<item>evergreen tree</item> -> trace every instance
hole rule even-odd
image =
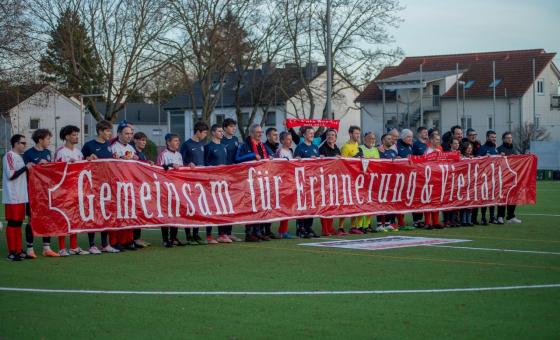
[[[48,81],[53,81],[61,85],[61,91],[69,95],[99,93],[104,90],[103,86],[104,76],[98,57],[96,55],[92,41],[88,35],[85,27],[76,11],[66,9],[59,18],[56,28],[50,32],[50,40],[48,43],[46,53],[41,57],[40,68],[47,75],[43,78]]]

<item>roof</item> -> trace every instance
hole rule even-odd
[[[167,119],[163,108],[160,112],[159,119],[158,121],[158,107],[156,104],[142,103],[126,103],[122,110],[119,110],[117,114],[116,123],[125,119],[130,123],[134,125],[157,125],[158,123],[163,124],[167,124]],[[106,111],[106,106],[104,102],[96,102],[96,108],[101,115],[104,115]]]
[[[9,86],[0,88],[0,114],[6,115],[9,111],[26,100],[32,96],[36,93],[41,91],[45,88],[49,86],[45,84],[29,84],[27,85]]]
[[[242,73],[236,72],[231,72],[226,74],[222,88],[215,93],[218,97],[215,107],[236,107],[236,87],[240,76],[242,86],[239,90],[239,103],[241,107],[253,106],[257,103],[268,103],[271,105],[284,105],[288,99],[292,97],[304,87],[304,83],[301,79],[301,71],[306,76],[306,67],[301,68],[293,67],[277,68],[271,67],[269,68],[248,70]],[[171,99],[168,103],[164,105],[164,110],[202,108],[203,98],[200,83],[196,81],[191,90],[184,89]],[[325,66],[316,66],[317,68],[312,77],[308,77],[308,82],[327,70]],[[219,85],[218,78],[214,83]]]
[[[556,55],[555,53],[547,53],[542,49],[534,49],[530,50],[522,50],[476,53],[407,57],[397,66],[385,67],[375,79],[369,83],[355,101],[359,102],[378,101],[382,100],[382,92],[376,83],[389,78],[415,74],[422,65],[424,75],[440,71],[443,73],[455,71],[457,63],[460,70],[464,70],[459,80],[467,82],[473,80],[472,86],[467,90],[469,97],[491,97],[493,93],[493,88],[489,86],[493,81],[492,63],[495,62],[495,71],[496,79],[502,79],[496,88],[496,94],[502,97],[507,90],[508,97],[519,97],[525,94],[533,82],[532,69],[532,60],[535,59],[536,77],[540,74]],[[452,86],[442,97],[455,97],[456,86]],[[394,93],[389,92],[385,94],[387,100],[394,99]]]

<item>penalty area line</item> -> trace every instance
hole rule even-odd
[[[511,286],[489,287],[459,288],[437,289],[390,290],[367,290],[345,291],[241,291],[135,291],[113,290],[85,290],[63,289],[46,289],[28,288],[6,287],[0,287],[0,291],[7,292],[16,292],[68,294],[110,295],[164,295],[187,296],[194,296],[198,295],[213,296],[238,295],[245,296],[282,296],[293,295],[291,296],[306,295],[310,296],[319,295],[380,295],[387,294],[391,295],[400,294],[444,293],[463,292],[476,292],[493,291],[516,290],[535,289],[560,288],[560,284],[542,284],[538,285],[531,285]]]
[[[472,250],[493,251],[502,252],[523,253],[542,254],[553,255],[560,255],[560,252],[556,252],[538,251],[526,250],[504,249],[494,248],[471,247],[456,246],[436,245],[425,245],[423,246],[430,247],[437,247],[444,248],[461,249]]]

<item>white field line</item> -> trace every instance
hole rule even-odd
[[[259,296],[313,295],[372,295],[397,294],[445,293],[464,292],[498,291],[509,290],[541,289],[548,288],[560,288],[560,284],[541,284],[539,285],[505,286],[493,287],[458,288],[438,289],[389,290],[372,290],[350,291],[250,291],[136,291],[114,290],[85,290],[63,289],[46,289],[30,288],[0,287],[0,291],[7,292],[49,293],[62,294],[79,294],[102,295],[187,295],[191,296],[195,295],[216,296],[224,295]]]
[[[493,251],[503,252],[524,253],[543,254],[554,255],[560,255],[560,253],[558,252],[535,251],[527,250],[505,249],[493,248],[471,247],[456,246],[436,245],[426,245],[424,246],[431,247],[439,247],[446,248],[461,249],[472,250]]]

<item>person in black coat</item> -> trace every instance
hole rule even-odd
[[[515,217],[515,211],[516,205],[509,205],[505,206],[498,206],[498,214],[497,224],[503,224],[506,222],[510,224],[518,224],[522,222],[522,221]],[[496,149],[501,155],[506,156],[517,155],[518,153],[513,144],[513,138],[511,132],[505,132],[502,136],[502,145]],[[507,215],[505,214],[507,209]]]

